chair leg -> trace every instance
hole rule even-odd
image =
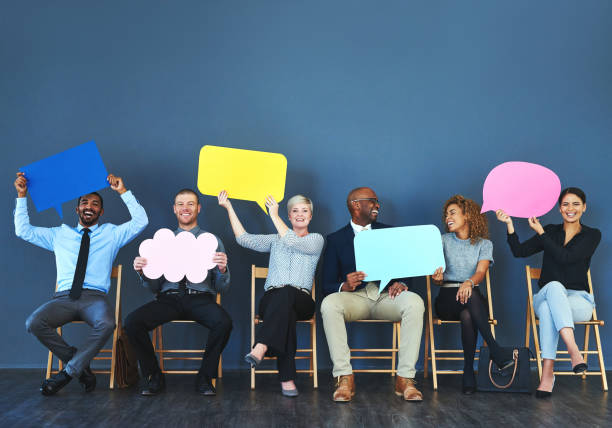
[[[588,365],[588,355],[589,355],[587,351],[589,350],[590,329],[590,325],[586,325],[585,328],[584,345],[583,360],[584,358],[586,364]],[[583,373],[581,377],[584,381],[587,378],[586,373]]]
[[[311,327],[312,337],[311,335],[312,345],[312,356],[313,378],[313,385],[314,389],[318,389],[318,375],[317,356],[317,352],[316,329],[316,320],[314,320]]]
[[[218,371],[217,378],[222,378],[222,355],[221,355],[219,360]]]
[[[437,384],[437,367],[435,345],[434,340],[433,327],[433,323],[431,319],[431,314],[429,315],[431,324],[429,331],[430,348],[431,356],[431,365],[432,369],[433,387],[434,390],[437,390],[438,385]]]
[[[396,375],[396,361],[397,351],[394,350],[397,349],[397,327],[398,329],[397,323],[394,322],[393,324],[392,351],[392,363],[391,372],[390,374],[392,377]]]
[[[157,343],[158,341],[159,363],[160,368],[163,374],[164,370],[165,372],[164,361],[163,337],[162,327],[161,325],[157,327],[155,331],[156,331],[158,336]]]
[[[603,354],[600,337],[599,326],[595,324],[594,328],[597,348],[599,364],[600,368],[602,383],[602,388],[604,391],[608,391],[608,387],[605,366],[603,358]]]
[[[428,378],[428,370],[429,350],[428,351],[429,344],[429,324],[430,323],[426,322],[425,340],[424,355],[424,378]]]
[[[109,388],[114,390],[115,381],[116,359],[116,349],[117,343],[118,333],[121,328],[121,324],[117,324],[115,328],[113,334],[111,354],[111,360],[110,375]]]
[[[534,345],[536,353],[537,364],[538,370],[539,379],[541,382],[542,374],[542,361],[538,335],[537,331],[537,327],[535,321],[535,316],[533,307],[531,307],[531,323],[533,335]]]
[[[46,375],[45,379],[49,379],[49,378],[51,375],[53,360],[53,354],[50,350],[48,353],[48,362],[47,366]]]

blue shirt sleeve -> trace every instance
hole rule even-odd
[[[53,228],[37,227],[31,225],[29,221],[29,217],[27,209],[27,197],[16,198],[16,207],[14,213],[15,232],[18,237],[37,246],[53,252],[54,246],[54,242],[58,227]]]

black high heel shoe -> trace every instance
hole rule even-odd
[[[589,366],[585,363],[580,363],[575,366],[572,367],[573,372],[577,374],[579,374],[587,371],[588,367]]]
[[[545,391],[537,389],[536,388],[535,394],[535,398],[539,399],[550,398],[552,395],[552,391]],[[555,379],[554,375],[553,378],[552,387],[554,388]]]
[[[471,395],[475,393],[476,391],[476,384],[475,377],[473,373],[470,375],[466,375],[464,372],[462,382],[462,393],[465,395]]]

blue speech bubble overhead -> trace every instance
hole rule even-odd
[[[109,186],[107,179],[108,174],[94,140],[88,142],[20,168],[20,172],[24,173],[27,180],[28,190],[36,208],[39,212],[52,207],[56,209],[60,217],[63,218],[62,209],[62,203]]]
[[[397,227],[371,230],[360,232],[354,237],[355,258],[357,271],[363,271],[367,276],[365,281],[375,281],[380,280],[380,292],[394,278],[412,277],[430,275],[439,267],[445,268],[445,262],[440,231],[435,225],[421,225],[415,226]]]

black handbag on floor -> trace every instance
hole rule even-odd
[[[490,358],[489,348],[484,346],[480,348],[480,353],[478,365],[477,386],[478,391],[495,392],[508,392],[531,393],[530,349],[525,347],[518,347],[513,349],[513,357],[514,363],[505,369],[500,370],[494,362]]]

